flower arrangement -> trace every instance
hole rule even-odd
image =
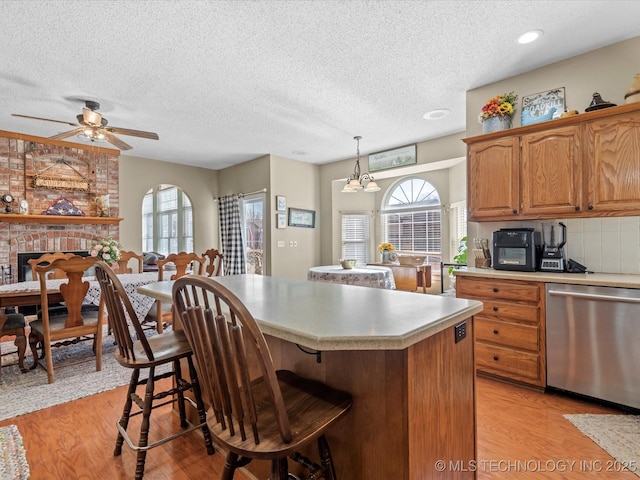
[[[482,108],[482,110],[477,120],[481,123],[486,119],[490,117],[497,116],[503,117],[513,115],[516,101],[518,97],[513,91],[509,93],[496,96],[488,100],[486,104]]]
[[[108,263],[116,262],[120,257],[120,244],[110,236],[105,238],[94,244],[92,248],[88,253],[93,257],[98,257],[105,262]]]
[[[377,247],[378,251],[382,252],[385,251],[394,251],[395,249],[394,245],[392,243],[386,242],[384,243],[382,243]]]

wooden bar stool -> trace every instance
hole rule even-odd
[[[196,373],[192,360],[192,351],[182,331],[170,331],[147,338],[128,297],[116,273],[105,263],[101,261],[96,264],[95,270],[118,347],[115,353],[115,358],[123,367],[131,369],[131,377],[122,416],[117,425],[118,434],[113,456],[120,456],[124,442],[137,453],[135,480],[143,479],[147,451],[166,442],[197,429],[201,429],[208,455],[214,454],[214,450]],[[182,430],[153,443],[149,444],[150,417],[153,409],[177,401]],[[132,441],[127,431],[130,417],[141,414],[143,418],[137,444]],[[189,427],[186,418],[185,401],[191,403],[197,410],[200,424]],[[173,377],[172,387],[162,391],[156,391],[156,382],[161,379]],[[181,360],[187,360],[190,380],[183,378],[181,371]],[[167,364],[172,367],[167,373],[156,373],[157,368]],[[145,392],[143,396],[136,394],[138,386],[145,386]],[[194,401],[183,395],[186,390],[193,391]],[[133,340],[129,327],[130,322],[138,340]],[[140,409],[133,414],[131,410],[134,402]],[[141,371],[149,372],[145,378],[140,378]]]
[[[322,478],[333,480],[337,478],[328,444],[324,432],[347,413],[352,403],[351,396],[319,382],[303,378],[290,371],[276,371],[265,339],[254,318],[241,301],[223,285],[211,278],[191,274],[176,280],[173,289],[173,298],[176,315],[182,322],[185,334],[192,348],[204,401],[211,406],[207,423],[215,439],[227,453],[222,479],[231,480],[236,469],[255,459],[271,460],[271,480],[285,480],[289,478],[288,457],[297,462],[310,471],[308,478]],[[300,455],[297,451],[313,442],[317,443],[320,465]],[[251,378],[250,369],[258,366],[261,377]]]

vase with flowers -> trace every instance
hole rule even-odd
[[[518,96],[513,92],[495,96],[487,101],[479,115],[478,120],[482,125],[483,133],[489,133],[497,131],[509,129],[512,125],[512,116],[515,110],[515,106]]]
[[[121,247],[119,243],[110,236],[108,236],[94,244],[89,252],[92,257],[97,257],[106,263],[111,264],[117,262],[120,258],[120,253]]]
[[[382,257],[382,263],[390,263],[391,261],[391,257],[390,259],[391,252],[395,252],[395,248],[393,244],[388,242],[384,242],[386,243],[381,243],[377,248],[380,253],[381,251]]]

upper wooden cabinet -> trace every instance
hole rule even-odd
[[[584,129],[587,163],[586,161],[588,183],[587,196],[587,208],[594,213],[609,212],[629,212],[636,215],[640,208],[640,111],[636,111],[585,123]]]
[[[472,144],[468,146],[468,197],[469,219],[493,218],[497,216],[504,217],[512,217],[519,214],[519,140],[516,136],[491,141]]]
[[[514,129],[466,139],[468,147],[468,195],[469,221],[494,221],[578,217],[640,215],[640,102]]]
[[[522,181],[520,214],[528,216],[533,215],[563,216],[582,209],[582,159],[580,153],[580,130],[578,126],[569,126],[526,135],[521,138],[521,160],[520,164]]]

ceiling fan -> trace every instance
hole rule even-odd
[[[61,140],[76,135],[80,134],[85,136],[92,141],[99,140],[104,140],[116,146],[121,150],[130,150],[132,147],[117,137],[115,134],[132,136],[150,139],[159,140],[157,133],[122,128],[118,127],[108,126],[108,121],[97,111],[100,107],[100,103],[93,101],[85,100],[86,107],[83,107],[83,113],[77,116],[77,123],[44,118],[19,114],[13,114],[11,116],[61,123],[76,127],[78,128],[49,137],[51,139]]]

